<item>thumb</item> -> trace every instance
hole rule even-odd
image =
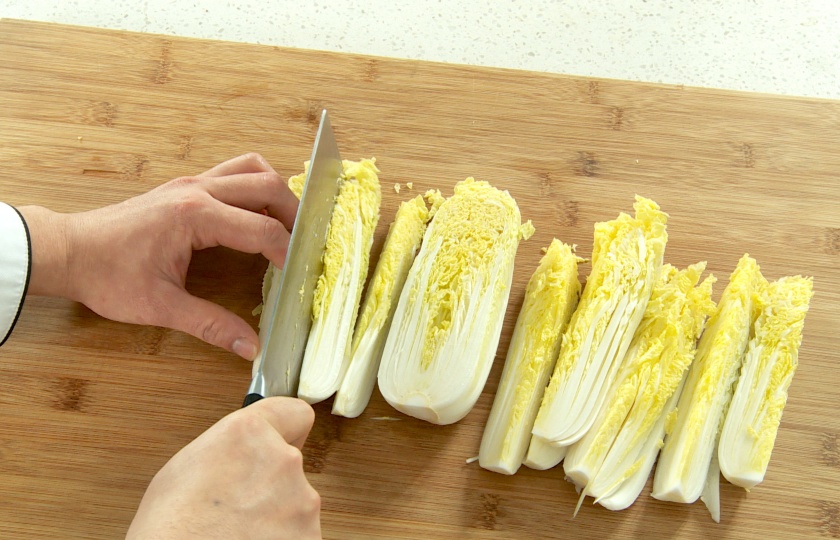
[[[240,410],[244,414],[257,414],[269,423],[284,439],[288,443],[301,450],[313,425],[315,417],[314,411],[310,405],[300,399],[287,397],[270,397],[259,401],[248,407]]]
[[[183,289],[176,287],[176,293],[172,294],[169,304],[170,308],[169,319],[166,326],[192,335],[212,345],[223,348],[253,362],[259,350],[259,337],[252,327],[241,318],[230,311],[212,302],[193,296]]]

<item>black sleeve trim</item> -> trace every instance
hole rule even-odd
[[[6,335],[0,341],[0,346],[2,346],[8,339],[16,325],[21,313],[28,289],[32,270],[32,249],[30,232],[26,221],[20,213],[15,207],[12,207],[20,218],[26,233],[27,245],[28,252],[27,257],[28,260],[26,278],[16,315]]]

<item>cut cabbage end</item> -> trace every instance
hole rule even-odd
[[[534,470],[547,470],[556,466],[562,462],[566,455],[567,451],[567,447],[556,447],[539,438],[532,435],[526,456],[522,464]]]
[[[720,503],[720,489],[719,485],[720,473],[720,469],[717,457],[717,452],[715,452],[711,461],[705,486],[700,498],[709,511],[712,518],[716,523],[720,523],[720,514],[721,510]]]

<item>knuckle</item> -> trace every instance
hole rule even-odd
[[[248,152],[243,155],[243,159],[248,162],[260,165],[265,165],[267,163],[263,156],[256,152]]]
[[[262,181],[268,184],[274,185],[279,189],[281,184],[285,184],[282,177],[278,173],[274,172],[265,172],[263,174]]]
[[[201,212],[206,202],[198,195],[190,192],[174,199],[172,203],[172,210],[174,219],[176,223],[183,223],[193,218],[197,213]]]
[[[311,427],[314,423],[315,417],[315,412],[313,408],[310,404],[306,402],[299,398],[296,403],[299,405],[300,412],[299,413],[303,418],[306,424]]]
[[[307,487],[301,495],[299,501],[298,510],[302,516],[312,517],[317,516],[320,512],[322,504],[321,497],[315,489],[311,485],[307,485]]]
[[[181,188],[195,185],[201,180],[195,176],[184,176],[173,179],[169,183],[170,187],[175,188]]]
[[[215,345],[219,345],[221,337],[224,335],[224,326],[221,320],[213,318],[202,320],[197,324],[199,325],[197,335],[205,342]]]
[[[255,415],[250,413],[247,409],[243,409],[240,414],[235,414],[228,417],[226,428],[230,434],[234,436],[237,440],[251,440],[250,436],[256,433],[261,427],[261,419]]]
[[[281,245],[288,233],[280,222],[273,218],[269,217],[265,217],[263,221],[263,238],[267,245],[272,246]]]
[[[310,486],[308,492],[307,501],[308,511],[311,513],[316,514],[320,512],[321,507],[322,503],[320,494],[316,490]]]
[[[303,453],[296,447],[288,444],[286,450],[284,453],[284,462],[287,467],[293,470],[302,470],[303,466]]]

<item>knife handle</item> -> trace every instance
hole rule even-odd
[[[264,398],[265,397],[257,393],[249,393],[245,398],[243,404],[243,408],[248,406]]]

